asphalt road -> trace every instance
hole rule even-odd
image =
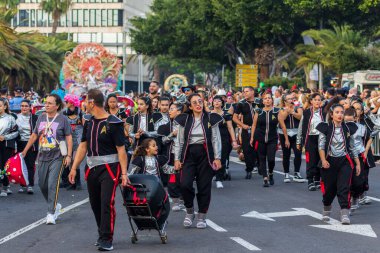
[[[187,229],[182,227],[184,212],[171,212],[168,221],[168,244],[162,245],[156,231],[141,231],[138,243],[133,245],[130,240],[130,228],[126,211],[121,204],[122,200],[119,191],[116,199],[117,205],[117,214],[114,241],[115,252],[184,252],[249,252],[253,251],[270,252],[333,252],[338,253],[356,252],[380,252],[380,216],[380,177],[379,166],[370,171],[370,187],[369,196],[373,197],[372,204],[363,206],[351,216],[352,226],[337,225],[333,220],[330,224],[321,221],[318,216],[322,208],[320,192],[308,192],[306,183],[283,183],[283,175],[275,173],[275,186],[263,189],[261,178],[255,174],[252,180],[245,180],[244,166],[233,157],[230,167],[233,181],[224,182],[225,189],[216,189],[214,184],[211,204],[208,216],[209,227],[203,231],[195,228]],[[46,215],[46,204],[37,186],[35,195],[19,194],[17,186],[12,186],[14,194],[8,197],[0,199],[0,252],[97,252],[96,248],[93,244],[97,238],[95,221],[87,199],[87,191],[60,191],[60,201],[63,207],[56,225],[45,225],[43,219]],[[339,221],[339,208],[335,199],[332,217]],[[283,170],[280,157],[276,163],[276,170]],[[305,174],[304,160],[301,172]]]

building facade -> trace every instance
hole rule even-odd
[[[143,17],[150,11],[149,7],[153,0],[73,0],[70,9],[66,14],[61,16],[57,30],[57,33],[62,33],[67,34],[68,39],[78,43],[84,43],[93,42],[102,44],[110,51],[118,55],[120,58],[123,57],[123,45],[125,45],[127,56],[135,53],[130,47],[130,38],[128,33],[130,26],[128,20],[132,17],[138,16]],[[21,0],[18,8],[18,12],[12,21],[11,25],[19,32],[37,31],[43,34],[49,35],[52,30],[52,25],[53,21],[52,16],[43,11],[40,6],[41,0]],[[137,63],[129,63],[126,69],[126,80],[130,82],[137,82]],[[145,65],[143,78],[145,82],[149,80],[147,68]],[[125,35],[125,40],[122,39]]]

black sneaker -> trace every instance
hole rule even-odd
[[[269,181],[270,185],[274,185],[274,179],[273,174],[269,174]]]
[[[267,179],[264,179],[263,186],[264,187],[269,187],[269,183]]]
[[[101,240],[99,241],[98,250],[101,251],[112,251],[113,249],[112,241],[107,241]]]
[[[314,182],[310,183],[309,182],[308,189],[310,191],[316,191],[316,187],[314,183]]]
[[[321,188],[320,183],[320,181],[314,181],[314,186],[315,184],[316,189],[320,189]]]
[[[252,177],[252,172],[247,172],[246,175],[245,179],[251,179]]]

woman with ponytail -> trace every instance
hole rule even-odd
[[[261,96],[263,103],[264,107],[261,109],[257,109],[253,119],[253,123],[251,131],[251,137],[250,142],[251,146],[257,150],[259,158],[259,172],[263,177],[263,187],[269,187],[269,185],[274,185],[274,180],[273,173],[275,165],[275,154],[277,149],[278,137],[277,131],[278,119],[279,108],[275,108],[273,105],[273,99],[271,93],[265,91]],[[268,164],[268,171],[267,168],[267,162]]]
[[[354,141],[354,136],[358,128],[356,124],[352,122],[344,122],[344,107],[339,104],[335,104],[330,109],[330,119],[328,123],[322,122],[315,127],[319,133],[319,142],[318,146],[321,163],[321,177],[322,175],[321,189],[323,196],[323,221],[329,221],[332,207],[331,205],[336,195],[337,196],[341,211],[341,224],[350,225],[349,213],[350,205],[350,192],[352,173],[356,173],[356,177],[360,175],[361,168],[357,153],[352,151],[356,150],[353,145]]]
[[[320,168],[317,166],[320,160],[318,150],[318,137],[319,133],[316,129],[316,126],[320,123],[325,121],[326,115],[321,106],[321,95],[318,93],[313,93],[310,97],[310,103],[311,105],[309,109],[304,110],[298,129],[297,140],[297,148],[302,151],[302,146],[305,146],[306,166],[307,171],[308,189],[310,191],[316,191],[316,189],[320,188]]]
[[[126,121],[126,130],[129,136],[128,137],[134,139],[134,147],[139,146],[142,141],[147,138],[158,138],[157,132],[158,126],[159,128],[159,123],[162,119],[162,115],[159,113],[153,113],[152,110],[151,99],[148,97],[140,97],[137,99],[138,109],[137,107],[138,112],[133,116],[128,117]]]
[[[219,123],[224,120],[220,115],[213,113],[207,113],[204,109],[204,102],[199,94],[194,93],[188,97],[189,107],[189,111],[176,117],[175,121],[178,125],[178,131],[175,143],[175,161],[174,165],[176,170],[181,170],[181,191],[186,209],[186,215],[182,225],[188,228],[192,226],[195,218],[194,205],[195,191],[193,187],[193,182],[196,181],[198,193],[197,194],[197,199],[199,210],[196,224],[196,228],[203,229],[207,227],[206,218],[211,199],[211,195],[212,179],[214,175],[214,170],[219,170],[221,167],[221,138],[219,130]]]
[[[370,204],[371,200],[367,197],[367,193],[369,189],[368,177],[370,168],[374,168],[376,166],[371,147],[373,141],[372,137],[374,130],[374,125],[370,118],[365,114],[364,109],[364,105],[359,101],[353,101],[352,106],[355,110],[357,115],[356,119],[357,123],[365,127],[366,133],[362,140],[365,148],[364,152],[360,156],[363,160],[363,167],[362,167],[364,175],[364,191],[359,197],[359,204]]]

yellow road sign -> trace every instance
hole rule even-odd
[[[258,87],[258,65],[245,65],[240,64],[236,65],[236,86],[239,87],[249,86]]]
[[[258,65],[249,65],[241,64],[237,64],[236,67],[236,69],[257,69],[258,71]]]

